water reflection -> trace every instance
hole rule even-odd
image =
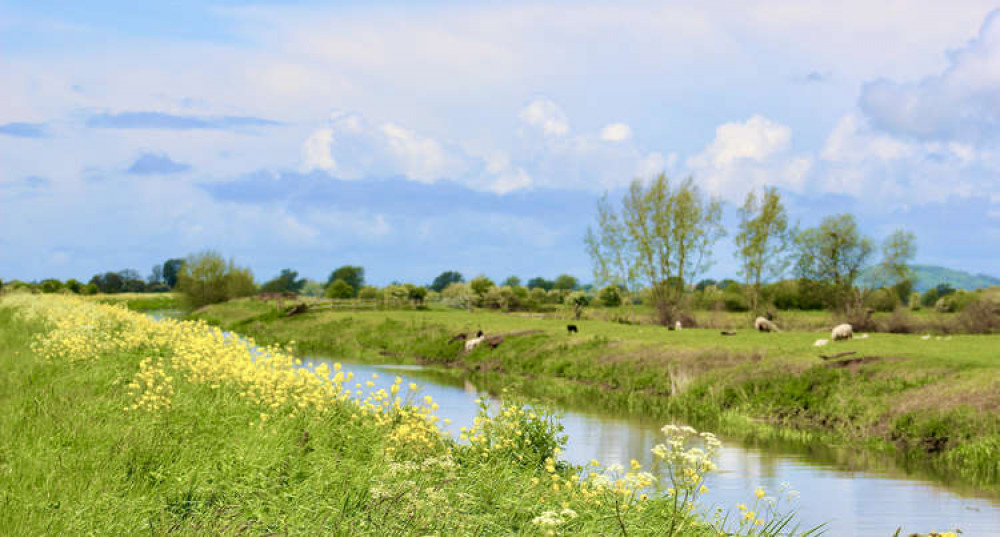
[[[898,526],[903,526],[903,534],[960,529],[968,536],[1000,536],[1000,501],[985,498],[963,497],[932,483],[885,473],[862,471],[866,457],[858,456],[862,449],[816,450],[828,452],[819,460],[838,461],[843,458],[848,464],[817,463],[814,450],[791,450],[759,442],[742,444],[734,439],[722,437],[724,446],[719,455],[719,471],[709,476],[707,502],[725,509],[734,509],[738,503],[752,503],[754,487],[761,486],[773,494],[785,481],[802,494],[794,505],[803,528],[826,522],[830,536],[890,536]],[[653,467],[654,458],[649,451],[662,439],[660,418],[631,414],[627,415],[593,411],[592,406],[584,404],[582,409],[571,404],[565,407],[562,422],[569,437],[564,457],[573,463],[584,464],[591,459],[627,466],[630,459],[636,458],[647,468]],[[440,406],[438,416],[453,420],[447,430],[456,437],[459,427],[470,426],[477,411],[475,400],[486,392],[471,379],[453,370],[439,370],[408,366],[344,364],[362,383],[376,374],[376,387],[388,388],[397,375],[421,384],[420,396],[431,395]]]

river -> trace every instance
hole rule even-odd
[[[723,446],[717,461],[719,469],[707,479],[708,494],[703,497],[705,511],[717,507],[734,511],[739,503],[752,504],[754,489],[759,486],[774,495],[786,484],[799,493],[799,499],[787,504],[797,512],[797,520],[804,529],[825,523],[829,536],[889,537],[901,526],[901,536],[918,532],[962,530],[964,536],[1000,536],[1000,501],[990,498],[961,495],[936,483],[907,477],[899,470],[850,470],[833,463],[816,461],[808,454],[776,446],[743,445],[734,439],[722,436]],[[627,467],[630,459],[637,459],[647,468],[653,463],[651,448],[662,441],[661,420],[637,415],[617,415],[568,407],[560,409],[568,441],[563,457],[573,463],[585,464],[593,458],[604,464],[621,464]],[[447,428],[456,437],[459,427],[471,425],[478,408],[475,399],[488,394],[466,379],[417,366],[403,365],[373,365],[341,362],[345,369],[363,381],[377,373],[376,387],[388,388],[398,375],[421,386],[420,396],[429,395],[440,405],[438,416],[453,420]]]

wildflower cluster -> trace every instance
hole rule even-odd
[[[129,392],[136,401],[124,410],[133,411],[139,409],[154,411],[170,407],[174,391],[172,379],[164,370],[161,359],[145,358],[140,363],[140,369],[128,387]]]
[[[115,352],[133,352],[147,355],[127,388],[135,401],[125,409],[155,411],[169,409],[177,388],[175,378],[214,389],[231,388],[242,398],[260,407],[260,425],[275,416],[295,416],[302,413],[321,413],[346,404],[358,418],[364,417],[378,426],[390,428],[388,454],[419,454],[440,447],[443,435],[433,414],[438,405],[428,398],[420,405],[407,404],[402,397],[402,379],[398,378],[389,390],[366,391],[359,382],[352,391],[353,374],[343,371],[340,364],[305,364],[292,353],[291,346],[259,346],[252,339],[239,337],[203,323],[167,319],[156,321],[118,306],[99,304],[74,298],[45,295],[5,297],[5,305],[16,307],[19,316],[44,322],[49,330],[32,343],[33,351],[45,359],[92,360]],[[417,387],[411,384],[409,391],[415,394]]]
[[[476,401],[479,405],[478,413],[471,428],[461,428],[460,439],[469,442],[471,451],[482,457],[503,458],[526,464],[537,465],[558,453],[560,448],[565,445],[567,438],[562,432],[563,428],[556,415],[547,409],[530,407],[519,401],[509,399],[492,415],[488,399],[481,398]]]

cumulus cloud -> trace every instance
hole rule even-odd
[[[170,157],[165,154],[147,153],[142,153],[126,171],[126,173],[136,175],[165,174],[171,174],[187,172],[191,169],[191,165],[173,161]]]
[[[601,139],[610,142],[619,142],[627,140],[632,137],[632,130],[627,124],[621,123],[613,123],[604,127],[601,132]]]
[[[444,179],[457,179],[465,176],[473,165],[469,157],[459,149],[390,122],[375,126],[368,124],[360,115],[335,113],[331,116],[330,126],[314,131],[303,144],[303,167],[306,171],[323,170],[345,179],[360,179],[366,177],[382,177],[401,175],[416,181],[429,183]]]
[[[278,126],[280,122],[255,117],[241,116],[204,117],[168,114],[162,112],[140,111],[138,112],[105,113],[95,114],[86,120],[85,125],[92,128],[186,130],[201,129],[234,129],[258,127]]]
[[[913,83],[901,83],[880,79],[865,85],[860,96],[860,107],[877,128],[899,135],[924,140],[948,140],[981,141],[987,139],[996,141],[1000,127],[1000,10],[995,10],[986,18],[977,37],[965,46],[950,53],[948,67],[942,72]]]
[[[730,201],[740,202],[749,190],[762,186],[779,186],[792,191],[802,191],[806,184],[807,176],[812,166],[812,157],[792,154],[790,150],[791,128],[758,115],[754,115],[746,121],[726,123],[717,127],[715,138],[699,153],[687,159],[686,165],[698,181],[710,192]]]
[[[532,100],[520,111],[519,118],[526,124],[542,131],[545,135],[554,136],[561,136],[569,133],[569,124],[567,116],[557,104],[546,98],[540,97]]]

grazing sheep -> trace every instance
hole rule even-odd
[[[920,338],[923,340],[929,340],[931,336],[928,334],[925,335]]]
[[[675,322],[675,330],[680,331],[682,328],[682,324],[680,320],[679,320]]]
[[[567,329],[568,333],[578,333],[578,329],[577,325],[573,324],[569,324],[568,326],[567,324]]]
[[[826,339],[819,339],[815,341],[814,346],[818,347],[826,345],[829,341]]]
[[[779,331],[778,327],[771,321],[763,317],[757,317],[754,324],[755,328],[759,331],[764,332],[775,332]]]
[[[465,342],[465,351],[470,352],[479,346],[485,340],[485,336],[480,336],[476,338],[471,339]]]
[[[858,339],[867,339],[869,336],[870,335],[866,333],[858,336]]]
[[[844,340],[853,338],[853,327],[849,324],[846,323],[835,326],[831,333],[831,338],[835,341]]]

